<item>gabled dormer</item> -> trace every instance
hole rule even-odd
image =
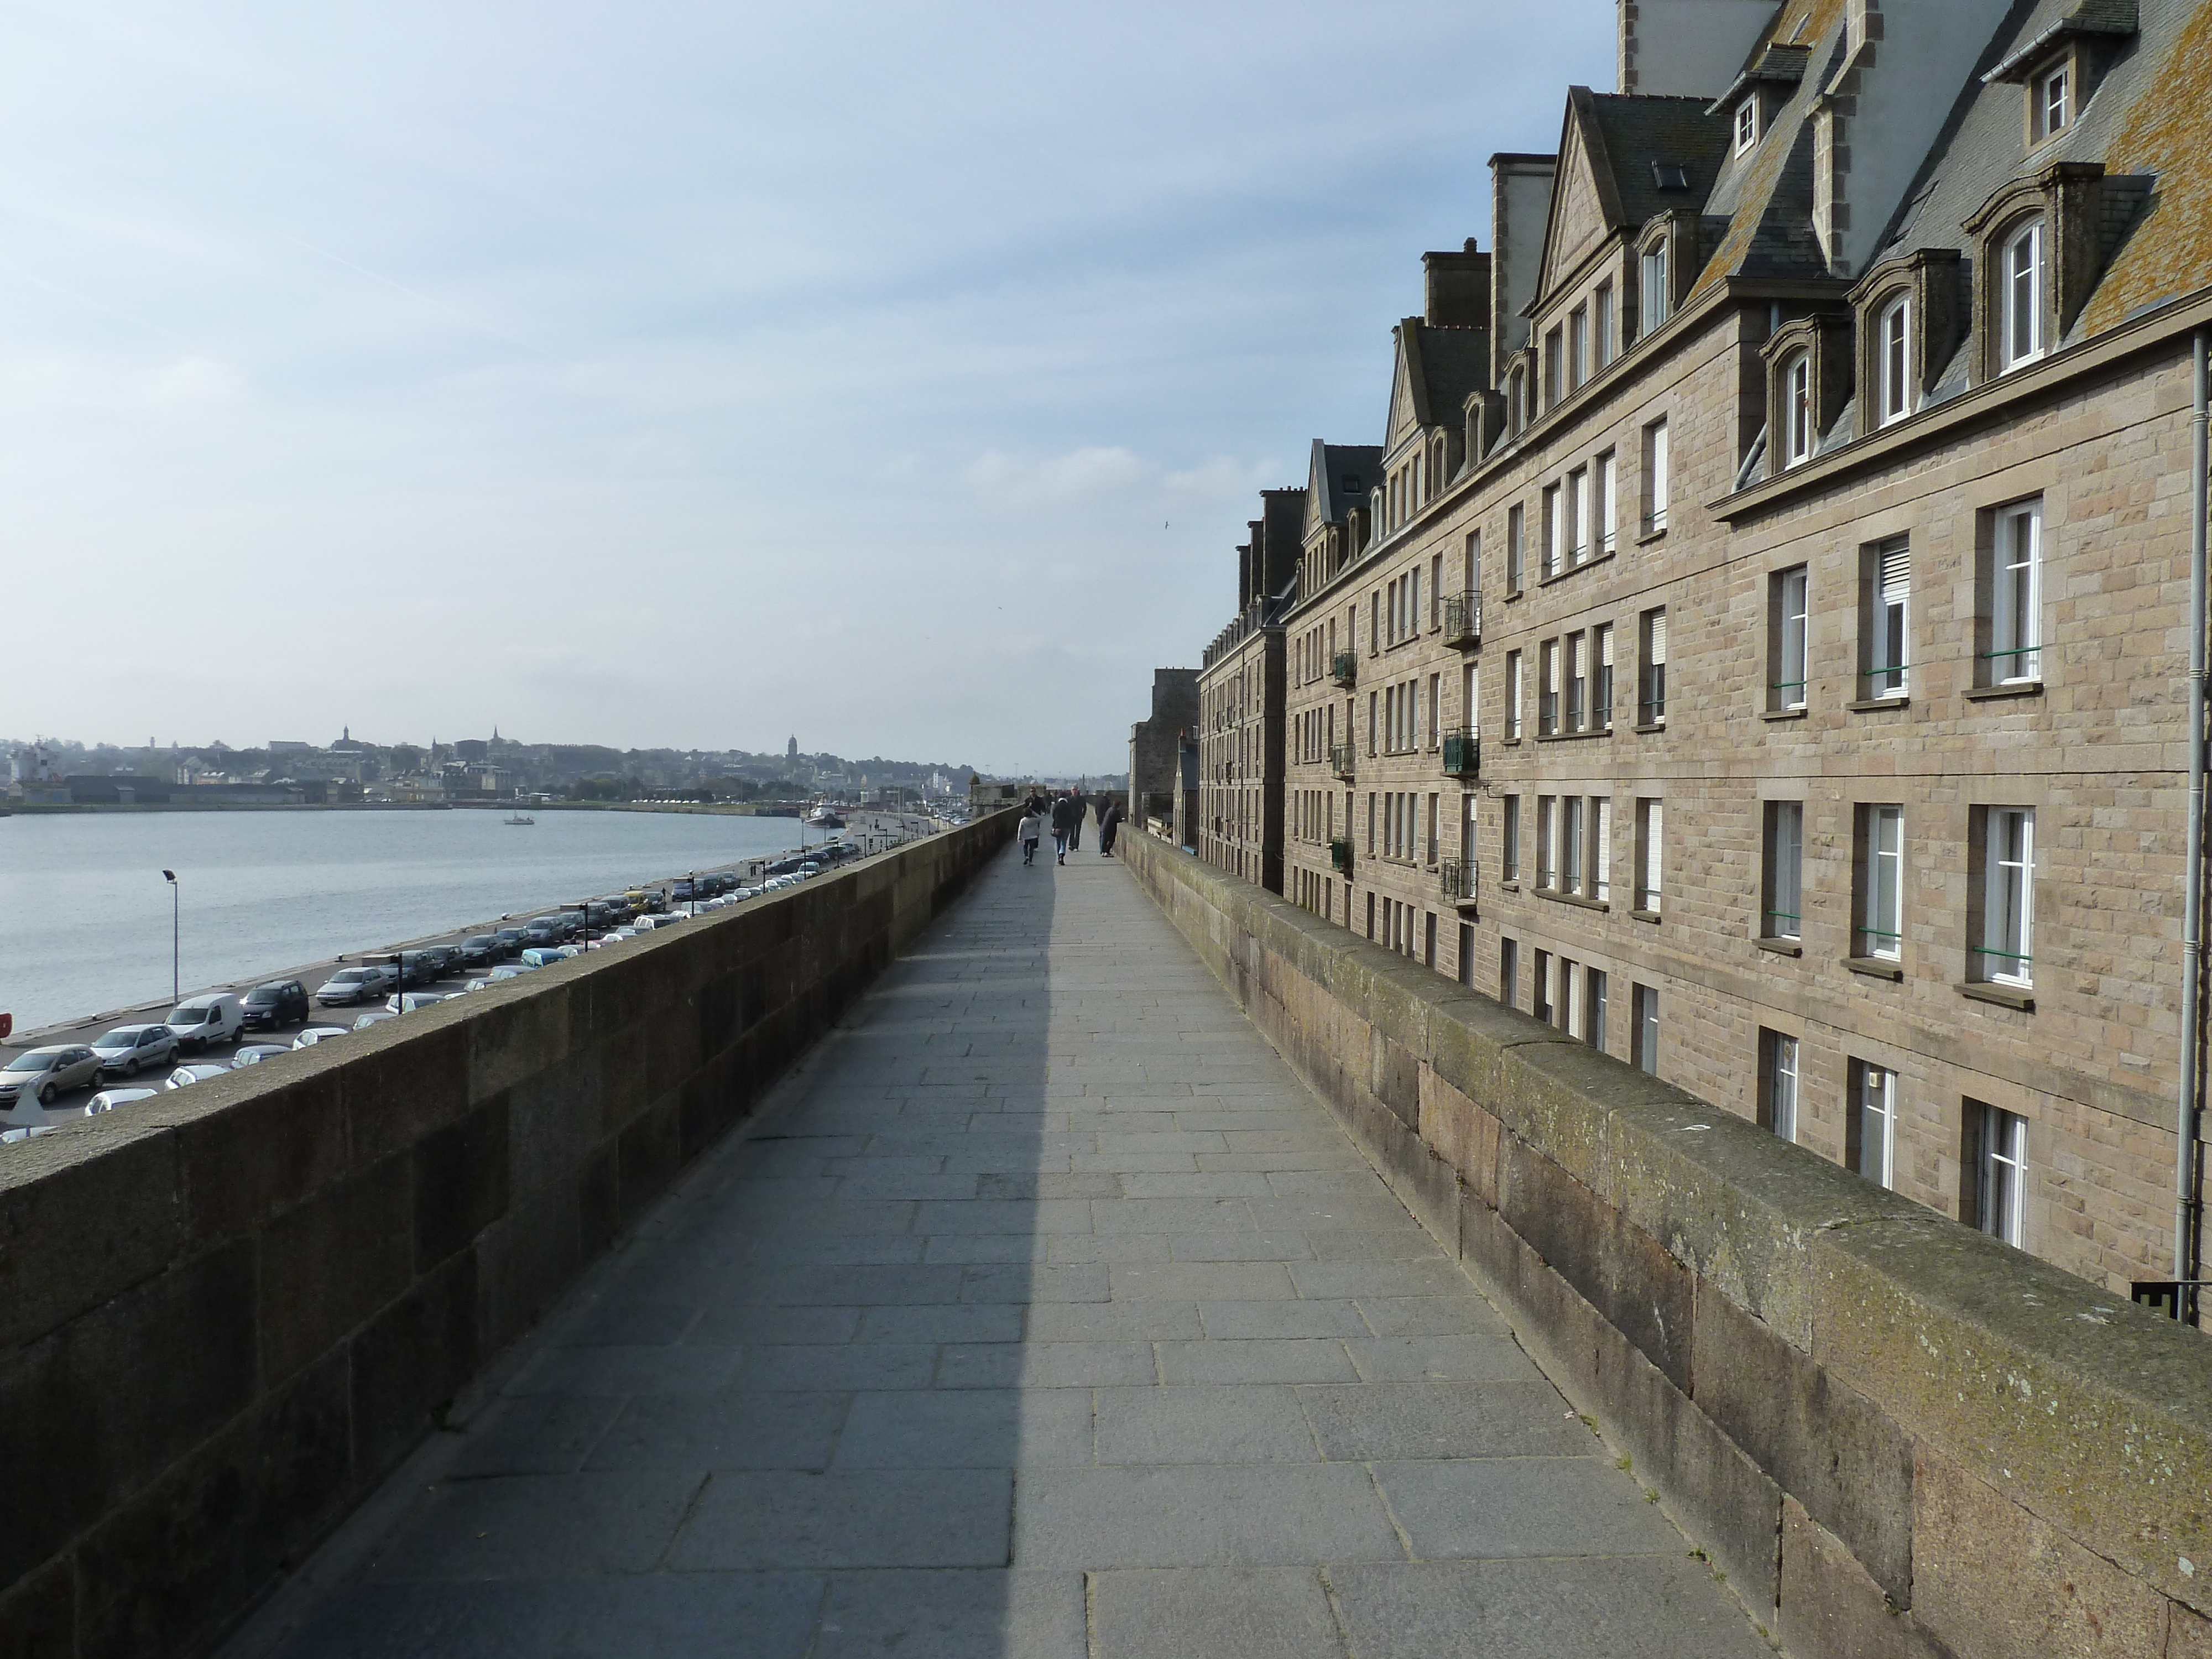
[[[1303,503],[1299,594],[1309,596],[1320,591],[1364,547],[1368,533],[1367,495],[1381,477],[1382,450],[1377,447],[1331,445],[1316,439],[1310,447],[1309,478]]]
[[[2081,0],[2061,17],[2018,45],[1982,77],[1984,85],[2011,83],[2022,88],[2022,142],[2031,151],[2061,137],[2078,126],[2109,66],[2139,33],[2138,0]]]
[[[1811,46],[1799,42],[1765,42],[1756,48],[1729,88],[1709,106],[1707,112],[1727,121],[1730,166],[1741,165],[1755,152],[1773,125],[1775,117],[1802,82],[1811,55]]]

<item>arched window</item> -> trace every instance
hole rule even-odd
[[[1782,370],[1784,453],[1786,465],[1796,465],[1811,459],[1816,435],[1812,393],[1809,353],[1800,351],[1788,359]]]
[[[1878,420],[1884,424],[1911,413],[1913,404],[1911,359],[1911,295],[1899,295],[1881,312],[1877,326]]]
[[[2039,218],[2030,220],[2009,234],[2002,245],[1997,275],[1996,311],[1999,327],[2000,369],[2008,370],[2032,362],[2044,355],[2045,330],[2042,306],[2045,252],[2044,221]]]

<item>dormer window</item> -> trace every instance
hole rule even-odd
[[[2035,217],[2009,233],[2002,245],[1998,277],[1999,372],[2008,371],[2039,360],[2045,351],[2043,299],[2045,243],[2044,220]]]
[[[1812,369],[1809,352],[1799,352],[1787,361],[1783,368],[1784,466],[1794,466],[1811,459],[1817,434],[1812,391]]]
[[[1668,246],[1663,237],[1648,246],[1641,257],[1638,301],[1640,333],[1647,337],[1665,322],[1671,312]]]
[[[1880,313],[1877,338],[1877,419],[1884,424],[1911,413],[1914,401],[1911,370],[1911,300],[1909,293],[1898,296]]]
[[[1745,98],[1737,105],[1734,114],[1735,154],[1740,156],[1750,152],[1759,138],[1759,102],[1756,94]]]
[[[2074,64],[2070,55],[2030,81],[2030,131],[2032,143],[2040,143],[2064,131],[2072,123],[2075,101],[2073,92]]]

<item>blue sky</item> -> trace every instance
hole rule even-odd
[[[421,4],[72,3],[14,7],[0,77],[0,529],[13,650],[0,732],[123,740],[412,739],[486,733],[630,744],[819,748],[1053,772],[1117,769],[1156,665],[1193,662],[1233,605],[1234,550],[1261,487],[1302,483],[1309,441],[1378,439],[1393,321],[1419,307],[1419,253],[1487,234],[1486,156],[1555,144],[1566,85],[1612,83],[1611,0],[1552,4]]]

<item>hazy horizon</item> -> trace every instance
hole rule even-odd
[[[410,0],[349,15],[222,0],[190,11],[125,3],[21,8],[0,74],[0,455],[16,636],[9,724],[31,732],[148,732],[163,744],[359,732],[382,743],[520,728],[612,747],[779,750],[794,729],[811,751],[962,752],[991,772],[1110,772],[1160,665],[1194,665],[1234,605],[1234,553],[1262,487],[1303,483],[1309,441],[1380,438],[1394,321],[1419,307],[1419,253],[1487,236],[1487,155],[1553,148],[1569,82],[1611,83],[1613,6],[1378,5],[1357,17],[1314,6],[805,9],[695,3],[450,9]]]

